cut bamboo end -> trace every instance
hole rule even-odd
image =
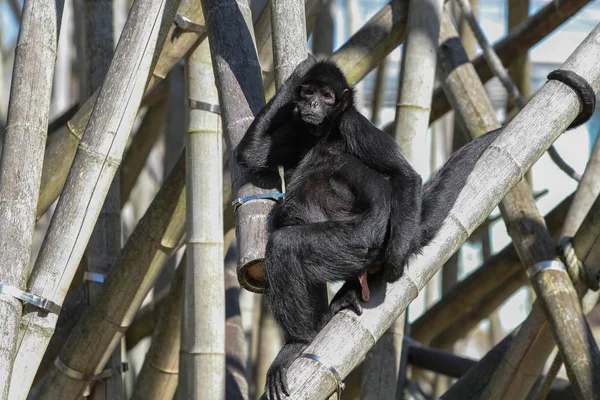
[[[264,258],[252,260],[244,264],[239,265],[237,271],[237,275],[240,286],[249,291],[256,293],[265,293],[264,278]]]

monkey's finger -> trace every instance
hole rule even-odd
[[[280,378],[281,384],[283,391],[284,394],[289,397],[290,395],[289,387],[287,377],[287,369],[282,369],[280,372]]]

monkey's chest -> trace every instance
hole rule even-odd
[[[347,220],[358,214],[357,203],[353,189],[344,177],[344,162],[337,157],[331,157],[311,165],[307,168],[297,170],[288,186],[285,200],[279,204],[277,212],[279,225],[283,226],[330,221],[338,221]]]

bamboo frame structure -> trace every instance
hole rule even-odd
[[[155,50],[162,47],[160,41],[165,39],[165,27],[169,26],[178,5],[178,1],[150,2],[143,0],[137,0],[132,9],[106,78],[101,89],[88,125],[78,149],[70,172],[49,229],[35,264],[28,285],[28,290],[61,305],[80,261],[112,179],[120,162],[126,141],[132,126],[155,55]],[[51,313],[46,316],[30,312],[21,322],[22,330],[15,366],[18,376],[11,384],[11,398],[17,400],[25,397],[56,324],[57,316]],[[124,79],[128,84],[122,85]]]
[[[195,104],[217,104],[218,97],[215,85],[208,42],[204,41],[191,53],[186,62],[186,73],[188,104],[188,125],[185,138],[186,172],[186,263],[180,355],[179,396],[192,400],[225,398],[225,301],[223,255],[222,176],[223,154],[220,116],[216,113],[196,108]]]
[[[287,372],[292,397],[325,398],[335,390],[336,381],[328,370],[333,367],[343,378],[404,309],[440,266],[484,219],[505,194],[520,180],[522,176],[578,114],[580,105],[577,96],[564,85],[551,81],[546,84],[519,114],[509,124],[488,151],[484,152],[468,179],[467,183],[440,232],[424,252],[411,262],[407,272],[399,281],[389,285],[372,289],[372,297],[361,316],[355,316],[349,311],[343,311],[336,315],[307,348],[306,352],[318,355],[320,362],[304,358],[296,360]],[[597,62],[600,52],[597,40],[600,35],[600,27],[596,27],[562,67],[578,73],[590,82],[595,91],[600,90],[600,67]],[[532,119],[536,121],[536,136],[529,134]]]
[[[435,76],[438,40],[441,14],[444,0],[432,0],[430,1],[413,1],[409,2],[406,38],[403,48],[403,53],[396,112],[394,136],[404,157],[414,166],[417,161],[416,145],[427,133],[432,92]],[[403,392],[405,385],[406,363],[406,354],[403,350],[403,340],[407,322],[407,314],[401,314],[390,328],[366,356],[361,391],[361,399],[390,399],[403,396],[396,391]]]
[[[58,39],[64,2],[60,0],[55,2],[37,2],[29,0],[24,3],[21,25],[15,57],[15,63],[0,166],[0,249],[0,285],[27,291],[26,284],[29,273],[29,257],[33,242],[34,226],[43,159],[43,150],[46,142],[52,86]],[[6,399],[9,394],[9,384],[13,370],[13,361],[17,349],[19,325],[23,308],[22,303],[15,297],[0,293],[0,317],[3,322],[0,327],[0,377],[0,399]],[[29,157],[23,157],[23,151],[29,152]]]
[[[593,355],[599,351],[592,337],[579,304],[577,292],[568,274],[564,273],[558,274],[549,271],[534,275],[532,282],[537,294],[543,302],[553,333],[561,351],[568,353],[567,369],[575,390],[585,398],[589,398],[595,390],[592,377],[595,375],[600,376],[600,370],[597,371]],[[444,64],[445,74],[443,84],[448,86],[446,93],[455,110],[460,113],[471,135],[475,136],[499,126],[492,108],[488,101],[479,101],[487,98],[483,87],[469,63],[456,67],[452,60],[466,59],[466,55],[456,42],[458,35],[453,29],[451,21],[447,17],[444,22],[445,32],[439,39],[447,43]],[[545,260],[554,260],[557,256],[554,244],[536,207],[528,186],[523,182],[517,184],[501,203],[500,208],[509,232],[523,265],[527,268]],[[469,96],[459,94],[465,87],[469,87]],[[520,96],[514,85],[508,85],[513,87],[519,98]],[[547,284],[546,280],[552,278],[551,284]],[[511,80],[506,73],[505,79]],[[572,307],[563,308],[567,304]],[[568,319],[564,313],[569,313]]]

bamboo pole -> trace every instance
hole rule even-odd
[[[150,153],[156,142],[160,134],[164,131],[167,114],[167,99],[149,107],[134,137],[130,146],[126,151],[123,157],[123,161],[120,168],[120,206],[123,207],[128,200],[133,189]]]
[[[87,305],[92,304],[102,289],[102,284],[104,277],[117,263],[121,248],[121,229],[120,206],[119,175],[116,175],[110,186],[92,233],[85,254],[87,261],[85,265],[87,279],[84,280],[87,288]],[[85,21],[83,34],[85,42],[86,55],[83,57],[86,67],[80,76],[81,93],[85,99],[101,87],[110,66],[114,47],[113,18],[113,4],[111,0],[85,1],[82,6],[82,16]],[[93,388],[90,398],[96,400],[115,400],[124,399],[123,374],[116,373],[104,380],[99,381]],[[121,348],[117,348],[108,363],[109,368],[117,368],[122,364]]]
[[[119,266],[110,273],[104,285],[104,289],[98,302],[88,310],[71,334],[59,357],[63,362],[73,368],[92,375],[96,370],[102,370],[102,366],[108,356],[112,352],[131,323],[144,298],[152,287],[161,269],[179,246],[182,241],[185,228],[185,164],[183,154],[178,163],[130,237],[122,251]],[[231,196],[229,175],[223,173],[224,181],[223,189],[224,229],[228,231],[233,228],[233,221],[227,216],[231,213]],[[82,389],[87,383],[71,379],[63,375],[54,367],[49,373],[50,380],[57,380],[57,386],[77,385]]]
[[[328,368],[333,367],[343,378],[355,367],[364,354],[417,295],[442,264],[486,217],[512,187],[579,113],[580,103],[574,92],[561,83],[551,81],[545,85],[519,114],[509,124],[491,146],[489,150],[484,152],[468,178],[467,183],[456,202],[450,216],[445,220],[440,232],[420,255],[411,260],[410,266],[399,281],[386,285],[373,285],[371,300],[367,303],[362,316],[356,316],[350,311],[342,311],[331,320],[307,348],[306,352],[317,356],[319,361],[302,357],[293,362],[288,371],[288,381],[292,398],[306,398],[324,399],[335,390],[336,381]],[[600,90],[600,44],[600,27],[597,27],[562,66],[579,74],[591,83],[595,91]],[[535,135],[531,134],[532,121],[535,121]]]
[[[532,283],[537,295],[543,302],[547,317],[561,352],[565,356],[570,379],[573,383],[575,391],[585,398],[591,397],[595,390],[592,376],[600,376],[600,359],[595,356],[599,351],[590,331],[581,308],[577,292],[567,272],[545,271],[531,277]],[[479,101],[478,98],[485,99],[485,92],[472,67],[468,63],[456,68],[455,60],[465,59],[466,55],[459,44],[455,45],[458,34],[453,31],[452,23],[448,17],[444,23],[446,30],[443,38],[446,47],[443,62],[445,79],[443,85],[451,87],[446,92],[456,111],[460,113],[472,136],[476,136],[499,126],[495,118],[495,114],[488,101]],[[537,209],[529,188],[525,183],[521,182],[515,186],[500,205],[500,209],[523,265],[528,268],[542,261],[553,260],[557,257],[554,244]],[[460,95],[466,86],[469,90],[468,96]],[[465,0],[460,0],[463,7]]]
[[[504,64],[508,66],[521,55],[526,54],[529,49],[542,40],[587,4],[590,0],[558,0],[549,3],[516,27],[503,39],[493,46],[494,50]],[[450,104],[446,98],[441,87],[437,87],[434,91],[432,102],[431,121],[434,121],[450,110]],[[471,61],[482,82],[486,82],[494,76],[482,55]]]
[[[388,58],[384,58],[380,65],[376,68],[376,75],[375,82],[373,90],[373,95],[371,115],[371,121],[375,126],[379,126],[380,122],[380,112],[385,100],[385,85],[386,71],[388,70],[387,65],[389,61]]]
[[[177,0],[165,2],[153,2],[145,0],[137,0],[133,7],[109,70],[73,164],[28,284],[29,291],[61,305],[84,250],[113,177],[120,162],[123,150],[141,100],[144,88],[156,50],[160,49],[159,30],[168,27],[177,6]],[[57,317],[54,313],[43,316],[37,313],[29,313],[21,322],[23,328],[15,368],[19,377],[11,385],[11,398],[18,399],[23,398],[33,379],[37,368],[55,327]]]
[[[407,26],[407,37],[403,50],[398,100],[396,108],[395,128],[394,135],[403,155],[414,165],[418,152],[415,147],[425,137],[429,123],[430,105],[435,76],[440,21],[444,0],[413,1],[410,2]]]
[[[203,109],[192,108],[193,103],[215,105],[218,98],[212,70],[209,45],[206,40],[192,52],[186,63],[186,76],[190,108],[186,136],[186,205],[187,251],[180,358],[179,393],[183,398],[214,400],[224,398],[225,392],[225,308],[222,211],[222,140],[219,115]]]
[[[316,21],[312,37],[312,52],[318,57],[328,57],[333,53],[334,39],[334,24],[335,0],[324,0],[320,12]]]
[[[179,63],[171,70],[165,82],[169,85],[167,101],[168,105],[166,123],[167,128],[162,138],[164,149],[162,160],[162,176],[163,180],[167,177],[176,163],[184,148],[186,125],[186,101],[185,99],[186,87],[184,67],[183,63]],[[169,259],[163,268],[155,284],[154,293],[159,292],[168,286],[173,279],[175,274],[175,270],[178,262],[177,256]]]
[[[153,333],[151,345],[144,359],[143,365],[137,378],[131,400],[172,400],[177,387],[179,369],[179,353],[181,334],[184,276],[186,267],[185,262],[187,257],[184,255],[181,260],[160,313],[155,332]]]
[[[506,399],[523,398],[539,377],[546,360],[554,348],[551,332],[545,319],[541,307],[534,304],[532,311],[526,320],[522,324],[517,334],[512,334],[509,338],[493,348],[487,355],[442,397],[447,400],[494,399]],[[580,260],[585,264],[596,265],[597,254],[600,250],[596,244],[600,236],[600,198],[596,200],[573,240],[575,252]],[[583,297],[582,302],[585,314],[590,312],[596,304],[600,296],[599,292],[588,291]],[[495,389],[502,390],[496,393]]]
[[[405,158],[414,166],[417,161],[417,153],[416,148],[426,135],[429,119],[429,108],[435,76],[437,48],[443,0],[413,1],[409,4],[407,27],[407,38],[404,44],[396,116],[395,137]],[[405,369],[401,370],[402,350],[406,319],[406,315],[402,314],[368,354],[365,363],[361,396],[362,400],[403,398]]]
[[[565,219],[560,236],[573,236],[589,211],[591,206],[600,193],[600,181],[597,176],[600,176],[600,140],[596,140],[592,152],[591,156],[587,164],[581,181],[574,196],[573,202]]]
[[[226,263],[225,268],[226,315],[226,352],[227,360],[226,393],[225,398],[228,400],[249,400],[249,387],[247,379],[249,378],[247,366],[248,362],[248,354],[246,337],[242,324],[242,320],[240,304],[239,300],[241,288],[237,278],[236,263]],[[233,216],[233,211],[230,207],[227,211]],[[233,231],[230,230],[227,236],[233,236]],[[229,218],[232,226],[234,222],[232,218]]]
[[[25,290],[29,271],[29,259],[33,241],[36,211],[43,159],[43,150],[45,146],[57,45],[64,1],[42,2],[27,0],[24,4],[15,57],[10,98],[0,165],[0,250],[0,285]],[[0,296],[0,347],[0,399],[7,399],[15,354],[17,349],[19,324],[23,310],[22,303],[16,298],[5,294]]]
[[[44,165],[38,205],[38,215],[42,215],[56,199],[62,190],[76,151],[88,122],[99,92],[97,90],[80,108],[76,114],[65,126],[50,137],[47,144],[44,157]],[[150,93],[166,76],[173,67],[189,50],[196,42],[205,36],[203,31],[199,32],[183,29],[173,22],[168,30],[161,33],[161,39],[165,44],[160,53],[146,87],[146,93]],[[202,26],[203,22],[203,16],[199,4],[193,0],[183,0],[181,5],[177,11],[181,16]]]
[[[183,255],[171,285],[168,290],[168,294],[161,303],[160,312],[152,338],[152,342],[144,360],[144,363],[137,378],[132,400],[166,400],[173,399],[176,391],[179,371],[179,353],[181,338],[181,323],[183,299],[185,266],[187,255]],[[225,233],[224,238],[224,248],[228,248],[231,242],[232,235]],[[223,232],[228,232],[226,227]]]
[[[257,365],[254,372],[254,379],[256,391],[255,395],[255,399],[259,400],[266,383],[266,375],[271,364],[284,344],[281,331],[268,307],[265,296],[261,300],[262,307],[260,321],[259,339],[258,348]]]

